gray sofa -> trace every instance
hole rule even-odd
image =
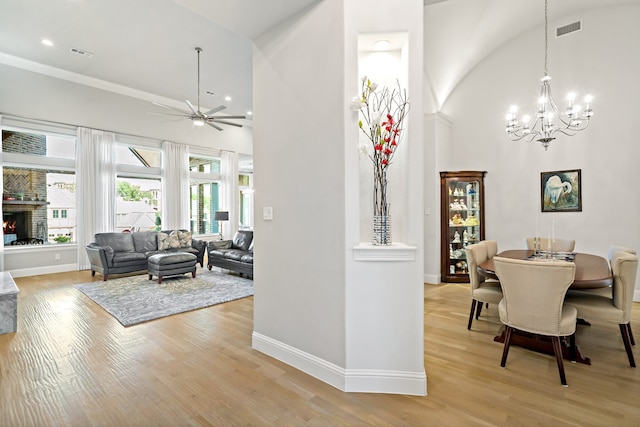
[[[235,234],[232,240],[210,241],[207,243],[208,257],[208,269],[211,270],[213,266],[237,272],[248,276],[253,277],[253,230],[238,230]]]
[[[148,257],[160,253],[183,252],[194,254],[202,268],[206,246],[205,241],[192,238],[191,232],[186,230],[167,230],[158,232],[149,231],[141,232],[117,232],[97,233],[94,237],[95,241],[87,245],[86,249],[91,265],[92,277],[97,271],[103,275],[103,280],[107,281],[109,274],[118,274],[139,271],[146,271],[148,266]]]

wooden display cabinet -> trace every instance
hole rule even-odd
[[[469,282],[468,268],[464,248],[468,245],[485,239],[484,202],[484,178],[487,171],[459,171],[455,172],[440,172],[441,192],[441,282]]]

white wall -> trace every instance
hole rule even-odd
[[[346,391],[373,391],[418,394],[426,393],[423,344],[422,171],[422,72],[422,1],[405,0],[401,7],[363,1],[326,0],[255,41],[254,62],[255,163],[256,241],[254,317],[254,347]],[[363,262],[354,260],[354,247],[360,244],[363,209],[372,210],[370,203],[360,206],[357,114],[349,110],[350,99],[358,92],[358,34],[372,31],[407,31],[409,35],[409,98],[414,99],[404,156],[409,160],[398,164],[404,206],[393,207],[403,241],[414,246],[415,260],[406,262]],[[269,222],[261,219],[262,207],[273,207],[274,219]],[[392,13],[400,16],[381,25],[379,19]]]
[[[256,40],[254,52],[254,194],[256,211],[254,333],[291,347],[293,352],[309,354],[331,364],[345,366],[345,304],[344,285],[345,267],[343,238],[345,230],[343,135],[342,107],[344,103],[342,81],[343,60],[342,49],[343,35],[341,1],[328,0]],[[273,207],[273,221],[262,220],[262,207]]]
[[[551,28],[579,19],[583,19],[583,30],[557,39],[552,34],[549,38],[549,55],[548,66],[555,98],[562,106],[567,92],[592,93],[595,114],[588,129],[573,138],[559,135],[546,153],[538,142],[511,142],[505,132],[505,116],[511,104],[533,109],[539,93],[539,80],[544,73],[543,29],[539,28],[507,43],[479,64],[459,85],[444,105],[443,110],[453,121],[448,153],[439,157],[439,170],[487,170],[486,187],[486,238],[498,240],[501,249],[525,247],[524,239],[534,233],[537,219],[542,230],[555,220],[556,236],[576,239],[576,251],[606,256],[609,245],[617,244],[640,249],[640,222],[636,220],[640,202],[635,183],[640,149],[637,139],[637,102],[640,98],[640,85],[636,84],[640,69],[637,41],[640,37],[640,5],[629,5],[592,10],[549,24]],[[583,211],[576,213],[540,213],[540,172],[581,168]],[[640,297],[636,283],[636,301]]]

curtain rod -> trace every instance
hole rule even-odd
[[[0,117],[5,118],[31,121],[42,124],[47,125],[54,125],[77,129],[77,128],[86,126],[81,126],[65,123],[47,120],[37,119],[37,118],[14,115],[0,112]],[[117,135],[128,137],[138,138],[153,142],[162,143],[162,140],[151,138],[145,136],[116,132],[111,130],[91,128],[92,129],[107,132],[112,132]]]

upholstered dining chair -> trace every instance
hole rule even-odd
[[[613,265],[613,257],[615,252],[620,251],[629,253],[633,255],[637,255],[637,251],[634,249],[622,246],[616,245],[611,245],[608,251],[608,256],[609,264],[612,269]],[[612,294],[613,286],[608,287],[587,289],[583,289],[578,292],[585,292],[602,296],[612,298]],[[576,292],[570,289],[569,294]],[[631,336],[632,343],[634,341],[632,334]]]
[[[573,252],[575,247],[575,240],[565,239],[555,239],[555,242],[552,241],[552,251],[569,252]],[[540,249],[544,251],[549,248],[549,238],[540,238]],[[534,249],[534,238],[530,237],[526,239],[527,249],[532,250]]]
[[[559,261],[552,262],[520,260],[494,257],[495,271],[500,281],[504,296],[498,307],[500,319],[506,326],[505,338],[501,366],[505,367],[511,340],[514,329],[540,335],[551,337],[562,386],[567,386],[563,363],[563,357],[560,337],[570,336],[572,358],[575,358],[575,334],[577,311],[575,307],[563,303],[567,290],[574,280],[576,267],[574,263]]]
[[[488,279],[478,274],[477,266],[491,257],[488,256],[490,249],[492,252],[494,247],[497,253],[497,242],[494,246],[494,241],[481,241],[475,244],[468,245],[465,249],[469,273],[470,285],[472,300],[467,330],[470,330],[473,321],[474,313],[477,320],[482,310],[483,303],[490,304],[497,304],[501,301],[503,296],[499,281],[492,279]]]
[[[493,258],[498,252],[498,244],[496,240],[485,240],[483,241],[487,249],[487,257],[489,258]]]
[[[612,251],[611,262],[613,278],[612,296],[608,297],[588,292],[578,291],[573,291],[566,296],[565,303],[576,307],[579,318],[595,321],[604,321],[618,323],[624,345],[628,358],[631,367],[636,367],[632,347],[635,343],[631,329],[630,321],[634,289],[638,266],[638,256],[632,253],[623,251]]]

